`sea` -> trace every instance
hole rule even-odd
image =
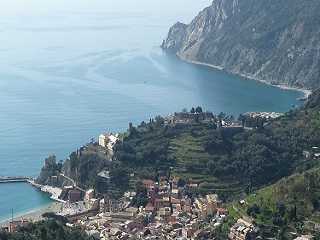
[[[175,57],[164,53],[159,47],[166,36],[170,26],[179,21],[188,23],[202,9],[210,4],[211,0],[136,0],[76,0],[65,1],[33,0],[28,1],[14,0],[2,0],[0,6],[0,176],[37,176],[47,155],[55,154],[59,160],[64,160],[73,150],[95,138],[102,132],[117,132],[127,130],[129,122],[137,123],[159,115],[165,115],[194,106],[201,106],[206,110],[216,113],[225,112],[235,116],[248,111],[266,111],[285,112],[301,104],[297,99],[302,96],[301,92],[281,89],[236,76],[204,66],[198,66],[180,61]],[[27,184],[0,184],[0,221],[10,218],[12,209],[15,216],[41,208],[51,203],[50,197],[37,191]]]

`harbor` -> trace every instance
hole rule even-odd
[[[24,183],[22,182],[28,183],[29,181],[33,181],[33,178],[31,177],[20,176],[14,177],[6,177],[8,176],[1,177],[0,175],[0,184],[9,183]]]
[[[25,183],[30,185],[40,191],[44,193],[46,193],[50,195],[50,199],[56,202],[64,203],[66,201],[59,199],[59,197],[62,191],[62,189],[55,187],[50,186],[42,185],[36,183],[34,178],[25,176],[14,176],[10,177],[6,176],[1,176],[0,179],[0,184],[4,184]]]

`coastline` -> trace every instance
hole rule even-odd
[[[268,80],[263,80],[250,75],[244,74],[237,72],[228,71],[223,68],[223,67],[211,64],[193,60],[191,60],[181,56],[182,55],[177,54],[177,57],[181,60],[188,63],[197,65],[202,66],[204,66],[212,68],[216,70],[223,71],[251,80],[252,80],[271,86],[279,88],[283,90],[297,91],[303,93],[303,98],[302,96],[301,100],[307,100],[312,93],[312,91],[311,90],[295,87],[293,87],[281,84],[273,84],[267,81]]]
[[[51,199],[56,202],[64,203],[66,202],[60,199],[59,198],[59,197],[62,191],[62,189],[55,187],[48,186],[46,185],[41,185],[34,182],[36,181],[30,180],[29,179],[28,183],[35,188],[44,193],[46,193],[50,195],[50,199]]]
[[[14,221],[25,220],[32,222],[35,222],[43,220],[42,215],[43,214],[48,212],[52,212],[56,213],[60,211],[65,201],[60,200],[59,197],[61,193],[62,190],[60,188],[56,188],[49,186],[41,185],[36,183],[32,180],[28,180],[26,184],[29,184],[36,189],[42,192],[50,195],[50,199],[54,202],[48,204],[25,212],[21,212],[16,214],[13,219]],[[0,227],[4,227],[8,225],[11,220],[12,219],[8,218],[6,219],[0,220]]]
[[[42,214],[49,212],[54,212],[56,213],[60,211],[62,204],[62,203],[57,202],[53,202],[46,206],[40,207],[40,208],[28,211],[29,212],[21,213],[17,214],[13,219],[14,221],[25,220],[32,222],[35,222],[43,220]],[[5,220],[0,220],[0,227],[4,227],[8,225],[11,220],[12,219],[3,219]]]

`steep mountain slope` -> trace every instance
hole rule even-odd
[[[265,80],[274,84],[285,84],[291,86],[313,89],[319,87],[320,67],[320,1],[316,0],[301,1],[297,0],[214,0],[211,6],[205,9],[188,25],[177,23],[170,29],[167,39],[162,43],[162,48],[181,57],[182,59],[210,64],[221,67],[230,72],[244,75],[261,80]]]
[[[244,216],[252,218],[259,227],[263,239],[274,237],[278,237],[281,239],[292,239],[296,237],[293,233],[306,234],[316,234],[318,240],[320,236],[320,177],[320,168],[316,168],[281,179],[279,182],[262,189],[247,197],[245,204],[236,203],[230,204],[231,217],[235,220]]]

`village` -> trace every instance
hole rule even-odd
[[[142,189],[146,189],[147,199],[147,204],[144,206],[136,207],[132,206],[132,200],[140,193],[134,192],[126,192],[122,198],[118,200],[112,199],[107,196],[100,198],[96,198],[95,189],[86,190],[84,194],[74,186],[68,186],[64,187],[59,198],[61,202],[61,210],[56,213],[55,218],[63,217],[68,220],[67,226],[72,228],[79,227],[84,230],[95,239],[108,240],[118,239],[122,240],[129,239],[214,239],[214,229],[222,225],[228,216],[228,211],[217,194],[209,194],[204,196],[190,197],[185,190],[197,188],[197,184],[192,182],[186,183],[182,183],[179,178],[171,178],[161,177],[158,183],[149,179],[142,180]],[[239,219],[235,225],[230,229],[229,239],[242,240],[249,239],[255,239],[256,233],[256,229],[252,222],[246,219]],[[13,232],[16,228],[29,222],[25,220],[10,223],[10,228]]]
[[[46,218],[65,219],[69,228],[79,227],[84,230],[95,239],[108,240],[146,239],[182,239],[215,239],[215,230],[226,222],[229,214],[226,204],[222,202],[217,194],[213,193],[202,195],[190,195],[190,191],[197,190],[198,184],[190,179],[186,181],[174,176],[163,175],[156,179],[141,179],[140,192],[131,191],[127,192],[119,199],[114,199],[107,195],[98,194],[95,189],[81,189],[72,179],[68,179],[71,185],[61,188],[49,186],[41,186],[32,181],[29,182],[42,191],[50,194],[52,199],[59,202],[61,207],[57,212],[45,215]],[[165,124],[187,124],[200,121],[219,124],[221,128],[239,129],[244,127],[237,121],[218,120],[212,113],[205,113],[201,111],[192,113],[177,113],[165,119]],[[243,217],[238,219],[228,230],[228,239],[235,240],[258,239],[258,229],[251,218]],[[104,133],[98,137],[97,144],[109,154],[113,154],[115,144],[120,141],[119,134]],[[26,218],[19,221],[12,221],[6,229],[8,231],[15,231],[19,226],[23,226],[29,222]],[[313,147],[311,151],[304,151],[305,157],[318,156],[317,147]],[[110,177],[108,171],[101,171],[98,175],[106,180]],[[137,206],[137,197],[143,195],[143,204]],[[261,117],[261,115],[254,113],[251,117]],[[239,205],[245,205],[245,200],[241,200]],[[272,113],[270,118],[279,116]],[[301,240],[310,239],[306,237],[300,237]],[[53,176],[53,180],[59,176]],[[268,118],[265,112],[264,117]],[[69,178],[61,174],[65,178]]]
[[[97,195],[94,189],[85,190],[81,189],[75,185],[65,186],[62,189],[49,186],[42,186],[32,183],[42,191],[50,193],[52,198],[60,203],[60,209],[51,216],[49,212],[43,217],[58,219],[66,219],[68,228],[79,227],[84,230],[95,239],[108,240],[147,239],[214,239],[214,229],[222,225],[228,216],[228,211],[217,194],[209,194],[204,196],[190,197],[185,189],[196,189],[199,185],[190,181],[185,183],[178,178],[173,177],[169,179],[163,175],[158,182],[148,179],[141,180],[142,188],[146,190],[147,202],[145,206],[136,207],[131,205],[138,192],[126,192],[121,199],[112,199],[107,196],[102,197]],[[229,239],[242,240],[254,237],[256,233],[254,225],[249,221],[240,218],[237,223],[230,229]],[[8,231],[13,232],[22,226],[26,226],[31,220],[21,218],[21,220],[12,221],[6,229]],[[99,136],[99,145],[108,149],[112,144],[106,144],[105,140],[110,138]],[[109,139],[116,140],[115,135]],[[107,171],[103,177],[108,177]],[[112,136],[109,134],[104,136]]]

